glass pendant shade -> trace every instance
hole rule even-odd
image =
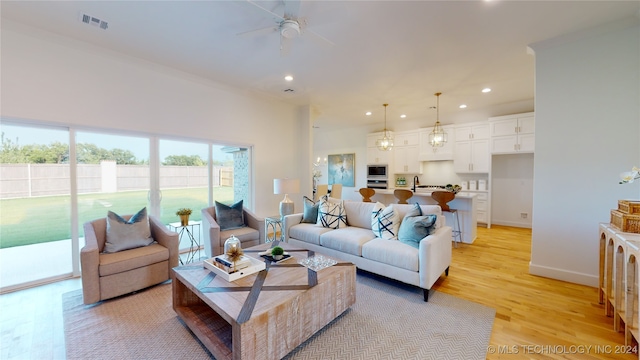
[[[437,110],[436,122],[432,131],[429,135],[429,142],[432,147],[442,147],[448,140],[447,134],[444,130],[440,124],[439,119],[439,96],[443,93],[437,92],[439,93],[435,93],[437,100],[436,110]]]
[[[383,138],[377,139],[376,143],[376,147],[381,151],[390,151],[393,147],[393,138],[392,138],[390,133],[387,131],[386,126],[386,109],[388,105],[389,104],[383,104],[383,105],[385,109],[385,122],[383,134]]]
[[[429,135],[429,142],[432,147],[442,147],[448,141],[448,137],[446,132],[443,129],[438,121],[435,125],[432,131]]]

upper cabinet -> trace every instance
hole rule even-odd
[[[429,141],[429,134],[432,132],[433,128],[422,128],[419,132],[419,161],[431,161],[454,160],[454,144],[456,137],[455,129],[453,125],[447,125],[442,127],[447,135],[447,142],[441,147],[432,147]]]
[[[419,133],[416,131],[406,131],[404,132],[397,132],[395,135],[394,142],[393,157],[394,173],[400,174],[405,173],[415,174],[416,173],[422,173],[422,165],[419,159]]]
[[[376,141],[385,135],[381,132],[377,133],[372,133],[367,135],[367,164],[377,164],[392,165],[393,159],[393,149],[389,151],[383,151],[379,150],[376,146]],[[392,136],[393,136],[393,132],[387,132]]]
[[[474,123],[461,125],[455,127],[454,160],[454,170],[459,173],[489,173],[490,162],[489,143],[489,123]]]
[[[489,118],[491,138],[491,154],[502,154],[534,152],[535,136],[534,132],[535,128],[535,117],[533,112]]]

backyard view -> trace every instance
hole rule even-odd
[[[83,223],[106,216],[109,210],[121,215],[133,214],[145,207],[150,215],[157,216],[164,225],[181,221],[175,212],[181,208],[192,208],[191,221],[201,221],[201,209],[208,206],[210,199],[228,204],[244,198],[246,180],[240,190],[235,184],[237,176],[246,176],[246,170],[236,171],[235,155],[247,150],[208,143],[157,139],[153,142],[151,137],[121,135],[82,131],[71,132],[65,128],[41,128],[2,123],[1,132],[0,169],[0,290],[4,291],[6,287],[69,274],[79,267],[77,252],[84,244]],[[78,237],[72,229],[72,211],[77,208]],[[155,144],[159,161],[150,162],[151,144]],[[76,161],[71,164],[70,143],[74,144]],[[193,245],[181,238],[180,249]],[[30,261],[18,261],[27,257]],[[194,234],[198,240],[201,234]]]

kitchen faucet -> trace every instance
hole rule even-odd
[[[417,175],[415,175],[413,179],[413,184],[412,191],[415,192],[416,192],[416,186],[419,185],[419,179]]]

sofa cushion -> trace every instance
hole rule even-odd
[[[243,204],[243,200],[241,200],[230,206],[215,201],[216,219],[221,231],[241,228],[246,226],[244,218]]]
[[[347,226],[347,218],[346,214],[344,210],[343,201],[335,202],[329,200],[321,199],[320,204],[318,210],[318,218],[317,225],[327,228],[336,229]]]
[[[406,216],[407,212],[415,209],[416,205],[418,205],[423,215],[428,215],[433,214],[437,215],[437,220],[435,229],[439,229],[440,227],[445,226],[446,221],[444,216],[442,215],[442,211],[439,205],[429,205],[407,204],[392,204],[395,210],[397,210],[400,217],[402,219]]]
[[[362,252],[362,245],[375,238],[375,236],[371,230],[362,228],[349,226],[344,228],[337,229],[320,235],[320,245],[332,249],[357,256],[361,256]]]
[[[403,243],[407,244],[416,248],[419,248],[419,244],[421,240],[435,232],[435,224],[438,217],[434,214],[431,215],[405,216],[401,223],[398,235],[398,240]]]
[[[303,195],[303,215],[301,223],[310,223],[314,224],[317,223],[318,212],[319,202],[315,202],[307,197]]]
[[[365,243],[362,247],[362,257],[368,259],[393,266],[412,271],[419,271],[419,252],[412,246],[396,241],[390,241],[378,238],[377,238]]]
[[[165,247],[155,243],[148,246],[131,249],[114,253],[103,253],[99,255],[99,276],[107,276],[147,266],[156,263],[164,261],[169,259],[169,250]]]
[[[314,224],[301,223],[296,225],[291,226],[288,231],[288,237],[316,245],[320,245],[320,236],[326,232],[335,231],[329,228],[319,227]]]
[[[367,229],[371,229],[371,214],[376,203],[369,202],[353,201],[344,200],[344,206],[347,217],[347,222],[349,226],[354,226]]]
[[[398,232],[400,225],[400,218],[392,206],[386,206],[378,201],[374,207],[371,216],[371,229],[376,236],[380,238],[389,240],[397,238]]]
[[[222,244],[233,235],[238,238],[241,244],[245,242],[259,239],[259,231],[250,227],[246,227],[232,229],[228,230],[220,231],[220,240]]]
[[[128,221],[112,211],[108,211],[106,222],[106,240],[104,248],[104,253],[114,253],[120,251],[149,245],[154,241],[151,235],[146,206],[137,213],[130,217]]]

